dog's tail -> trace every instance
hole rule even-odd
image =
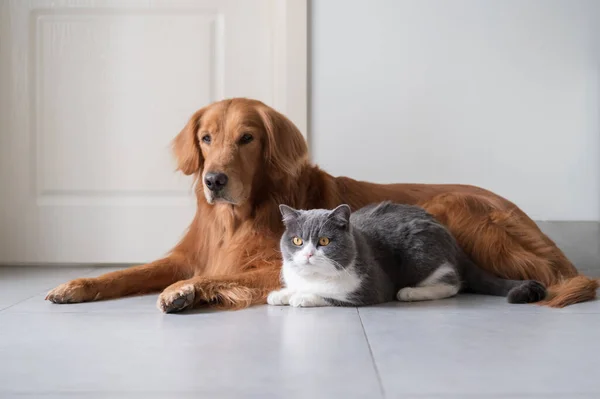
[[[541,305],[549,306],[551,307],[560,308],[577,303],[591,300],[596,298],[596,291],[600,286],[600,279],[593,279],[579,274],[578,276],[567,278],[559,282],[548,287],[548,293],[546,299],[538,303]]]

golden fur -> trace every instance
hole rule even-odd
[[[264,302],[269,291],[279,288],[280,254],[278,250],[279,238],[283,230],[278,207],[281,202],[302,209],[331,208],[345,202],[354,209],[384,200],[421,205],[448,226],[462,247],[479,266],[501,277],[516,279],[536,279],[549,287],[549,296],[542,304],[559,307],[595,298],[598,281],[580,275],[558,247],[513,203],[482,188],[464,185],[397,184],[383,185],[357,181],[346,177],[333,177],[309,162],[306,143],[299,131],[286,117],[258,101],[245,99],[229,99],[212,104],[196,112],[173,142],[179,170],[196,178],[197,213],[183,239],[165,258],[148,264],[106,274],[99,277],[73,280],[53,289],[46,298],[57,303],[81,302],[163,290],[158,300],[158,307],[166,312],[177,311],[200,304],[207,304],[229,309],[237,309]],[[206,172],[223,172],[229,177],[227,186],[218,196],[206,188],[203,183]],[[245,133],[255,139],[248,143],[240,141]],[[203,141],[205,136],[210,137],[210,143]]]

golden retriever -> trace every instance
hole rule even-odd
[[[164,312],[175,312],[201,304],[237,309],[264,302],[269,292],[280,287],[281,258],[278,249],[279,239],[283,229],[278,206],[281,202],[300,209],[331,208],[345,202],[355,209],[384,200],[421,205],[449,228],[463,248],[479,266],[505,278],[538,280],[550,288],[544,304],[559,307],[595,298],[598,281],[580,275],[561,251],[524,212],[511,202],[482,188],[464,185],[393,184],[385,185],[358,181],[345,177],[333,177],[309,162],[306,142],[294,124],[283,115],[257,100],[238,98],[216,102],[196,112],[173,142],[179,170],[196,178],[197,213],[184,237],[166,257],[148,264],[108,273],[96,278],[82,278],[65,283],[50,291],[46,299],[56,303],[71,303],[121,297],[127,295],[161,291],[157,305]]]

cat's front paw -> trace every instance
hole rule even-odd
[[[408,302],[422,300],[419,296],[418,293],[418,289],[416,288],[410,287],[406,287],[401,289],[400,289],[397,294],[397,298],[399,301],[403,301]]]
[[[318,296],[314,294],[308,294],[298,293],[292,295],[289,299],[289,305],[295,307],[312,307],[327,306],[328,304],[323,298]]]
[[[281,289],[283,290],[274,291],[270,293],[267,297],[267,302],[269,305],[280,306],[285,305],[289,305],[290,298],[292,294],[289,290],[285,289]]]

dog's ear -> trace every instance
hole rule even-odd
[[[205,110],[205,108],[203,108],[194,113],[186,125],[176,137],[173,141],[173,149],[178,165],[177,169],[182,171],[184,174],[189,175],[199,172],[203,165],[203,159],[197,136],[197,132],[199,128],[201,117]]]
[[[276,178],[289,177],[296,177],[300,171],[301,167],[305,164],[308,158],[308,150],[306,142],[304,138],[296,126],[285,116],[271,108],[265,105],[260,105],[257,110],[262,121],[266,132],[265,156],[271,175]]]

